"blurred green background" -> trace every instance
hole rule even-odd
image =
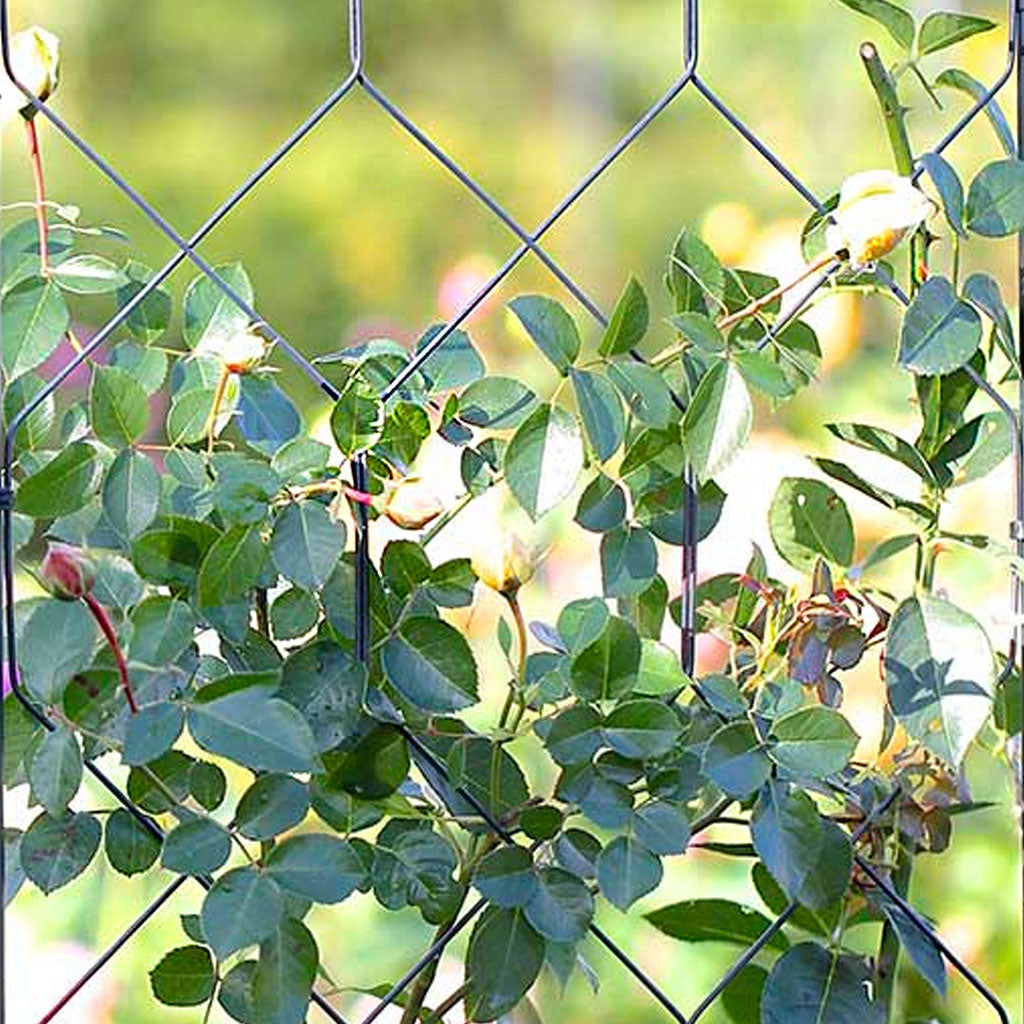
[[[63,78],[54,104],[182,233],[189,233],[347,73],[347,5],[341,0],[13,0],[14,29],[39,22],[63,41]],[[374,81],[530,229],[536,225],[682,71],[680,0],[366,0],[367,70]],[[515,237],[357,90],[203,243],[202,254],[214,263],[243,259],[254,281],[260,313],[302,351],[321,354],[376,334],[412,341],[426,326],[450,314],[518,246]],[[631,270],[648,285],[657,315],[669,311],[660,286],[666,253],[682,225],[698,226],[724,260],[783,275],[799,265],[797,233],[808,210],[800,197],[689,89],[548,233],[543,244],[606,310]],[[814,191],[824,197],[853,171],[890,164],[884,133],[857,56],[858,43],[872,37],[888,58],[896,57],[885,34],[832,0],[703,0],[701,74]],[[741,494],[701,558],[708,571],[741,570],[753,536],[765,543],[764,512],[779,475],[809,471],[799,452],[827,450],[823,420],[855,416],[913,432],[909,383],[892,369],[895,313],[885,300],[845,298],[821,304],[812,315],[826,353],[820,381],[782,410],[758,409],[758,436],[722,485]],[[920,862],[913,895],[963,958],[1002,994],[1020,1022],[1020,877],[1010,782],[1006,768],[982,751],[968,765],[975,796],[1000,805],[957,821],[952,853]],[[81,879],[49,900],[26,890],[13,905],[8,983],[13,1022],[32,1022],[168,880],[158,874],[128,884],[99,860]],[[368,986],[395,979],[425,946],[430,932],[413,912],[385,915],[363,896],[313,914],[323,960],[340,986]],[[150,997],[146,975],[164,949],[184,942],[175,914],[198,908],[199,890],[187,885],[59,1019],[123,1024],[198,1018],[197,1012],[160,1009]],[[81,206],[85,222],[114,224],[130,232],[136,256],[158,267],[174,248],[68,144],[41,126],[51,197]],[[606,909],[600,920],[684,1008],[692,1007],[737,954],[731,947],[674,944],[634,917]],[[545,1021],[660,1022],[666,1014],[596,945],[588,953],[601,981],[598,997],[577,976],[563,997],[545,981],[536,1000]],[[542,289],[569,303],[594,343],[595,328],[539,262],[530,256],[468,325],[492,367],[540,382],[545,368],[509,328],[501,306],[515,294]],[[663,886],[640,910],[693,894],[754,899],[747,863],[695,850],[671,864]],[[939,582],[1002,637],[1009,628],[1004,572],[997,564],[950,554]],[[589,547],[569,537],[529,597],[533,618],[588,589],[595,576]],[[1005,470],[963,490],[953,514],[958,524],[1004,537],[1010,481]],[[907,972],[904,1020],[982,1021],[989,1012],[961,981],[944,1009]],[[949,94],[940,112],[908,81],[915,146],[923,152],[964,109],[964,98]],[[1003,27],[952,51],[952,60],[983,80],[994,80],[1006,59]],[[3,200],[31,198],[21,128],[13,123],[3,135]],[[967,267],[995,272],[1009,297],[1015,258],[1014,244],[972,241],[963,254]],[[950,153],[965,179],[1000,152],[987,125],[980,123]],[[879,720],[879,691],[870,678],[850,694],[851,712],[868,741]],[[896,525],[869,506],[855,501],[861,554]],[[318,393],[291,371],[285,377],[312,419],[320,409]],[[495,608],[487,606],[468,626],[492,649]],[[1004,20],[1003,4],[965,1],[959,9]],[[80,326],[86,334],[111,312],[97,302]],[[8,801],[16,823],[29,817],[19,792]],[[185,266],[170,281],[178,296],[194,274]],[[455,965],[445,966],[437,992],[454,986]],[[906,567],[895,567],[892,589],[907,586]],[[717,1006],[704,1019],[714,1024],[727,1019]],[[358,1019],[353,995],[340,1002]]]

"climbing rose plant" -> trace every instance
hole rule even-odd
[[[967,15],[932,14],[919,26],[895,4],[844,3],[879,20],[906,52],[890,72],[869,43],[860,54],[887,118],[897,171],[855,174],[804,228],[805,273],[794,283],[723,265],[694,232],[683,230],[666,261],[666,316],[652,321],[647,290],[631,277],[603,334],[587,337],[563,305],[539,294],[514,298],[509,311],[551,366],[554,385],[541,393],[489,370],[467,333],[457,331],[384,402],[377,396],[414,354],[397,342],[377,339],[322,360],[340,396],[329,415],[333,444],[316,440],[270,369],[274,353],[259,329],[204,276],[189,284],[181,307],[160,287],[132,306],[114,343],[85,362],[89,382],[41,399],[46,361],[70,344],[77,303],[107,300],[110,313],[135,301],[152,271],[126,256],[120,232],[83,225],[77,209],[47,201],[33,107],[21,107],[36,177],[35,213],[3,234],[3,412],[13,464],[12,543],[27,594],[16,607],[18,666],[6,665],[3,784],[27,790],[37,815],[25,831],[5,830],[8,901],[26,880],[48,894],[76,879],[99,853],[125,877],[156,871],[195,876],[207,890],[150,976],[155,998],[174,1007],[217,1003],[242,1024],[303,1021],[312,990],[336,997],[352,980],[329,975],[305,919],[312,905],[371,898],[391,912],[409,908],[442,934],[478,894],[487,902],[471,929],[462,986],[435,994],[430,966],[404,995],[404,1021],[437,1019],[460,1001],[472,1021],[494,1021],[523,1002],[543,969],[564,983],[586,964],[588,930],[602,902],[623,913],[660,886],[664,867],[724,817],[748,830],[749,843],[706,843],[704,849],[749,860],[761,908],[705,897],[650,909],[649,925],[683,942],[750,943],[791,901],[797,909],[744,972],[724,1010],[736,1024],[889,1021],[900,950],[941,999],[947,987],[942,956],[859,864],[859,858],[906,894],[915,857],[947,848],[954,816],[973,808],[962,765],[972,746],[1003,754],[1020,728],[1020,706],[982,625],[937,589],[937,556],[952,545],[1015,565],[995,539],[949,531],[941,517],[950,492],[993,471],[1012,451],[1008,421],[989,403],[995,386],[1018,375],[1017,340],[995,279],[981,272],[961,279],[961,239],[1009,236],[1024,227],[1024,171],[996,105],[988,113],[1008,156],[981,169],[965,192],[955,169],[937,152],[912,157],[899,89],[975,88],[962,70],[925,78],[920,58],[993,26]],[[817,273],[831,274],[829,290],[884,293],[900,276],[888,258],[900,244],[912,254],[895,356],[921,420],[916,438],[902,438],[864,419],[827,425],[838,440],[895,462],[919,482],[916,493],[893,493],[832,458],[813,458],[819,474],[782,480],[768,514],[773,546],[805,582],[789,586],[771,577],[762,550],[699,585],[697,629],[727,643],[723,671],[691,678],[665,640],[681,617],[673,567],[684,536],[685,467],[695,474],[700,539],[712,533],[727,497],[715,481],[750,435],[756,397],[780,404],[814,381],[821,356],[813,329],[780,309],[791,288]],[[602,593],[568,603],[550,623],[526,619],[546,562],[528,541],[496,528],[470,557],[438,561],[430,543],[476,499],[497,488],[536,522],[569,504],[575,528],[598,537]],[[887,694],[881,751],[865,750],[843,711],[845,676],[865,659],[878,664]],[[370,569],[368,658],[357,657],[355,525],[385,518],[399,531]],[[486,589],[501,596],[498,639],[507,666],[484,684],[474,650],[457,625]],[[24,79],[47,96],[57,84],[57,40],[35,29],[14,47]],[[860,550],[843,494],[854,490],[885,507],[897,527],[871,552]],[[447,508],[416,468],[422,450],[447,445],[460,464],[464,496]],[[96,791],[80,800],[85,761],[102,757],[123,781],[140,814]],[[904,551],[916,554],[899,594],[877,587],[877,570]],[[858,956],[844,941],[854,924],[877,929],[877,956]],[[251,304],[254,286],[240,263],[217,270]]]

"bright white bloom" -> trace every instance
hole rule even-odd
[[[196,349],[196,354],[217,357],[229,372],[237,374],[244,374],[254,369],[265,357],[269,346],[266,340],[254,329],[249,328],[232,334],[214,334],[205,336]]]
[[[15,35],[10,42],[10,53],[12,69],[20,82],[43,102],[56,90],[59,77],[60,43],[57,36],[38,26],[34,26]],[[27,102],[24,94],[4,73],[0,85],[0,119],[5,123],[17,112],[28,118],[33,117],[36,111],[33,105]]]
[[[907,178],[887,170],[858,172],[845,180],[841,187],[839,204],[833,215],[835,223],[829,226],[826,234],[827,244],[833,253],[847,252],[852,268],[860,269],[888,254],[910,231],[915,229],[936,212],[936,205]]]
[[[471,559],[471,567],[476,576],[487,586],[503,595],[514,595],[520,587],[532,578],[535,568],[535,556],[515,534],[503,531],[496,537],[481,537]]]

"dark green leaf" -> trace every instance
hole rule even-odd
[[[432,393],[460,389],[483,377],[487,370],[484,362],[469,336],[462,330],[451,331],[438,348],[429,356],[421,368],[421,372],[429,380]],[[429,328],[417,342],[416,351],[420,352],[429,345],[434,337],[444,329],[444,325],[436,324]]]
[[[604,737],[609,746],[624,757],[635,760],[647,760],[668,753],[680,739],[681,729],[678,717],[670,707],[661,701],[652,699],[639,699],[625,702],[617,706],[604,722]]]
[[[35,819],[23,835],[20,846],[20,861],[26,877],[45,893],[49,893],[67,884],[84,871],[98,849],[101,838],[101,824],[91,815],[86,813],[66,814],[59,818],[43,813]]]
[[[469,386],[459,397],[458,416],[470,425],[498,430],[518,427],[533,410],[537,401],[534,393],[517,379],[499,376],[487,376]]]
[[[717,731],[708,743],[703,756],[702,771],[716,785],[731,796],[745,798],[760,788],[771,775],[771,763],[752,724],[744,719],[726,725]]]
[[[82,780],[83,768],[82,754],[75,734],[64,728],[57,728],[45,735],[35,751],[28,766],[28,778],[30,783],[32,799],[41,804],[50,815],[56,818],[61,816],[77,793]]]
[[[724,469],[746,442],[752,426],[752,407],[749,393],[742,375],[732,362],[722,360],[715,363],[702,379],[687,409],[683,423],[683,438],[686,451],[700,480],[705,481],[715,476]]]
[[[259,526],[234,526],[220,536],[208,550],[199,569],[198,582],[199,604],[205,608],[213,608],[224,605],[244,596],[259,580],[266,556],[266,549],[261,537]]]
[[[607,357],[626,353],[641,343],[649,324],[649,304],[643,288],[635,278],[631,276],[618,300],[599,348],[600,355]]]
[[[932,460],[940,483],[944,486],[956,486],[966,484],[987,475],[1011,454],[1013,446],[1010,425],[1004,413],[1000,411],[981,414],[964,425],[941,447]]]
[[[227,831],[210,818],[195,818],[186,821],[174,828],[165,836],[161,862],[163,867],[180,874],[205,875],[217,871],[227,862],[231,849],[231,840]]]
[[[302,426],[301,418],[293,403],[279,386],[268,377],[247,374],[241,377],[239,400],[235,420],[242,435],[250,445],[267,455],[272,455],[301,432]]]
[[[653,854],[664,856],[685,853],[691,837],[691,827],[687,816],[683,808],[666,800],[654,799],[643,804],[636,810],[632,825],[634,838]]]
[[[581,344],[577,327],[572,317],[559,303],[547,297],[536,295],[527,295],[515,299],[508,305],[529,336],[560,373],[565,376],[578,356]]]
[[[967,208],[967,227],[975,233],[989,237],[1006,237],[1024,229],[1024,162],[1014,159],[995,161],[985,166],[972,181],[968,191]]]
[[[150,973],[150,981],[155,998],[165,1005],[174,1006],[198,1006],[207,1002],[213,994],[217,979],[211,955],[207,948],[197,945],[190,945],[170,951]]]
[[[240,690],[206,702],[190,705],[187,714],[189,732],[203,749],[255,770],[287,772],[304,772],[314,770],[317,764],[316,749],[312,733],[300,713],[289,703],[269,695],[265,688],[256,686]]]
[[[159,509],[161,490],[160,476],[153,464],[143,453],[129,448],[120,451],[106,473],[102,493],[103,509],[114,530],[124,538],[130,540],[142,533],[153,521]]]
[[[663,877],[663,869],[659,859],[634,838],[627,836],[617,836],[603,849],[597,859],[597,877],[602,894],[615,906],[624,911],[628,910],[638,899],[656,889]]]
[[[599,473],[585,489],[580,498],[574,520],[587,531],[602,533],[614,529],[624,521],[626,510],[626,501],[623,489],[616,481]]]
[[[302,822],[308,812],[310,803],[308,786],[288,775],[271,773],[259,777],[240,797],[234,816],[234,824],[240,834],[247,838],[255,840],[269,840],[293,828]]]
[[[494,905],[507,908],[524,906],[531,898],[537,887],[537,879],[533,869],[532,857],[528,851],[518,846],[506,846],[493,851],[482,859],[473,877],[474,885]]]
[[[2,355],[2,365],[5,376],[10,380],[42,364],[59,345],[69,325],[69,315],[65,300],[55,282],[42,277],[29,277],[10,288],[0,300],[0,317],[4,325],[4,341]]]
[[[872,973],[863,959],[831,951],[812,943],[804,943],[792,948],[777,960],[766,982],[762,996],[761,1024],[883,1024],[886,1016],[884,1008],[870,997],[874,987]]]
[[[318,903],[331,904],[343,901],[366,880],[366,867],[352,845],[333,836],[321,834],[308,834],[289,838],[277,845],[266,859],[265,874],[276,882],[284,891]]]
[[[95,622],[81,602],[67,602],[51,599],[40,603],[32,612],[23,630],[20,648],[20,662],[23,680],[30,693],[45,704],[59,704],[66,685],[73,676],[89,666],[92,661],[97,632]],[[53,642],[56,637],[61,638],[59,643]]]
[[[161,287],[157,287],[131,309],[125,320],[126,327],[137,340],[147,345],[161,337],[169,325],[172,313],[172,300],[170,294]],[[140,263],[130,261],[125,269],[126,281],[117,289],[116,296],[117,306],[122,310],[131,303],[153,275],[149,269]]]
[[[285,662],[279,696],[293,705],[301,712],[312,730],[317,750],[324,751],[335,747],[355,734],[359,726],[366,687],[366,668],[343,649],[330,641],[316,641],[291,654]]]
[[[349,458],[372,447],[379,440],[384,428],[384,409],[375,389],[357,371],[351,370],[339,390],[339,395],[331,416],[331,428],[333,436],[342,454]]]
[[[140,383],[128,372],[110,366],[95,368],[90,393],[90,415],[92,428],[97,438],[112,447],[119,448],[132,444],[144,434],[149,424],[149,397]]]
[[[570,372],[584,429],[597,460],[603,462],[610,458],[622,445],[625,428],[625,420],[620,398],[606,377],[592,371],[571,369]]]
[[[159,839],[139,822],[135,816],[124,808],[118,808],[107,817],[104,833],[104,848],[109,863],[114,870],[125,876],[131,876],[147,871],[160,856],[161,846]]]
[[[288,504],[276,519],[271,539],[271,553],[274,563],[283,576],[296,585],[308,590],[319,589],[331,574],[345,545],[345,530],[343,524],[333,521],[324,506],[314,502]]]
[[[607,365],[608,378],[619,391],[631,415],[641,422],[655,429],[666,429],[679,420],[682,415],[675,403],[672,393],[661,372],[643,363],[624,360]]]
[[[270,619],[274,639],[280,641],[297,639],[307,634],[315,627],[320,615],[320,610],[316,597],[303,589],[296,587],[292,587],[276,596],[270,608]]]
[[[842,714],[829,708],[813,705],[796,710],[776,719],[772,726],[772,737],[777,741],[769,748],[772,759],[794,776],[819,779],[841,771],[849,761],[856,749],[859,737]]]
[[[945,375],[959,368],[969,361],[980,345],[982,333],[980,317],[974,308],[957,297],[950,282],[940,277],[932,277],[922,285],[905,313],[900,337],[899,360],[901,366],[917,375]],[[970,221],[972,205],[969,199],[968,214]],[[978,229],[970,223],[972,230]]]
[[[388,640],[382,652],[382,666],[391,685],[415,706],[425,711],[442,712],[458,711],[473,704],[478,700],[476,664],[471,651],[463,636],[453,627],[437,619],[425,617],[413,617],[404,622],[397,633]]]
[[[640,639],[634,627],[624,620],[616,617],[610,617],[597,638],[576,653],[571,664],[571,685],[574,692],[585,700],[597,701],[617,698],[629,692],[635,684],[640,661],[641,647]]]
[[[578,877],[560,868],[549,867],[538,870],[536,887],[524,909],[525,916],[530,925],[546,938],[556,942],[577,942],[585,936],[594,914],[594,900],[588,889]]]
[[[16,507],[18,511],[35,518],[54,518],[78,511],[95,496],[101,466],[93,446],[79,440],[66,447],[49,462],[21,483],[16,491]]]
[[[474,926],[470,939],[466,963],[467,994],[466,1005],[470,1020],[482,1022],[495,1021],[516,1006],[533,984],[544,962],[544,941],[528,922],[522,910],[488,907]]]
[[[988,86],[961,69],[950,68],[941,72],[935,80],[936,85],[955,89],[969,95],[975,103],[981,103],[987,96],[989,91]],[[993,98],[987,101],[983,108],[1007,156],[1014,157],[1018,151],[1014,135],[997,101]]]
[[[954,168],[938,153],[930,152],[920,156],[920,163],[928,174],[941,197],[946,218],[951,229],[962,237],[968,237],[963,222],[965,197],[962,183]]]
[[[989,318],[993,324],[996,342],[1011,365],[1019,371],[1019,360],[1015,342],[1015,330],[1004,302],[998,282],[990,275],[980,272],[971,275],[965,282],[963,288],[963,295]]]
[[[271,935],[279,925],[284,911],[284,901],[280,890],[273,880],[251,867],[233,869],[218,878],[203,901],[201,915],[203,934],[218,959],[222,960],[237,950],[261,941]]]
[[[722,309],[726,282],[724,269],[712,251],[692,230],[684,229],[676,241],[670,258],[667,277],[668,286],[673,297],[677,313],[694,312],[718,314]]]
[[[601,718],[596,711],[585,705],[575,705],[560,711],[551,722],[551,726],[544,738],[544,744],[553,760],[560,765],[570,765],[589,761],[602,745]]]
[[[259,1008],[258,1014],[261,1024],[301,1024],[305,1021],[319,962],[319,953],[313,936],[301,921],[285,918],[274,932],[260,944],[259,960],[251,980],[254,1005]]]
[[[650,585],[658,571],[658,554],[653,538],[647,530],[639,527],[626,526],[606,533],[601,542],[600,553],[604,594],[608,597],[629,597],[643,593]]]
[[[722,899],[691,899],[663,907],[645,915],[646,919],[662,932],[678,940],[692,942],[722,942],[747,947],[757,940],[771,923],[765,915],[745,905]],[[781,931],[777,931],[768,941],[768,947],[785,950],[789,944]]]
[[[859,448],[875,452],[899,463],[909,469],[925,482],[931,484],[935,482],[934,475],[928,463],[915,447],[890,431],[866,424],[852,423],[830,423],[825,426],[835,437]]]
[[[901,7],[889,0],[838,0],[844,5],[882,25],[905,50],[909,51],[914,43],[915,26],[913,17]]]

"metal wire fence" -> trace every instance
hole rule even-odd
[[[520,244],[442,329],[438,330],[381,392],[383,400],[395,394],[528,256],[534,255],[602,327],[608,324],[602,308],[540,244],[546,234],[684,91],[695,92],[816,211],[827,216],[823,204],[764,139],[749,127],[700,73],[700,8],[712,0],[683,0],[685,65],[681,74],[534,230],[530,231],[374,83],[365,63],[363,0],[348,0],[350,68],[338,87],[187,238],[67,122],[19,81],[10,60],[9,0],[0,0],[0,40],[4,69],[35,109],[176,246],[175,254],[6,425],[0,469],[0,540],[3,552],[0,635],[15,696],[44,729],[56,727],[16,681],[17,653],[13,527],[13,440],[24,421],[71,377],[181,264],[191,262],[332,400],[340,396],[311,360],[269,322],[199,254],[198,247],[352,92],[362,91],[519,239]],[[677,1024],[695,1024],[797,910],[799,904],[789,903],[690,1013],[678,1007],[647,972],[595,923],[590,932]],[[941,153],[976,119],[1017,72],[1018,152],[1024,159],[1024,0],[1009,0],[1007,61],[1001,74],[931,151]],[[697,491],[693,474],[686,470],[680,574],[682,635],[680,659],[688,674],[694,668],[697,571]],[[999,1021],[1010,1024],[1009,1014],[997,995],[954,953],[928,922],[865,857],[856,854],[855,865],[941,953],[950,966],[964,978]],[[52,1021],[191,878],[181,876],[171,882],[39,1021]],[[444,931],[360,1022],[368,1024],[378,1019],[482,911],[487,901],[480,899]],[[356,650],[364,661],[370,657],[369,522],[365,506],[357,509],[356,562]],[[448,782],[502,843],[513,844],[513,837],[469,789],[450,780],[448,768],[401,720],[394,721],[419,762]],[[1011,532],[1018,557],[1024,557],[1024,457],[1020,414],[978,375],[974,382],[985,390],[1009,419],[1015,442],[1016,479]],[[163,830],[98,765],[87,760],[86,769],[155,839],[163,840]],[[765,332],[762,347],[797,317],[835,271],[814,278],[785,316]],[[1014,633],[1007,673],[1024,651],[1024,581],[1013,579]],[[850,834],[854,844],[898,797],[897,789]],[[5,1005],[3,982],[9,950],[0,914],[0,1023]],[[314,991],[313,1004],[335,1024],[347,1023],[325,997]],[[358,455],[353,464],[354,486],[366,488],[366,460]],[[1019,259],[1019,306],[1024,308],[1024,246]],[[884,283],[904,305],[910,300],[893,280]],[[694,835],[713,820],[714,813],[693,824]],[[1020,309],[1019,336],[1024,358],[1024,309]],[[213,880],[198,876],[191,880],[208,889]],[[0,878],[6,875],[0,844]]]

